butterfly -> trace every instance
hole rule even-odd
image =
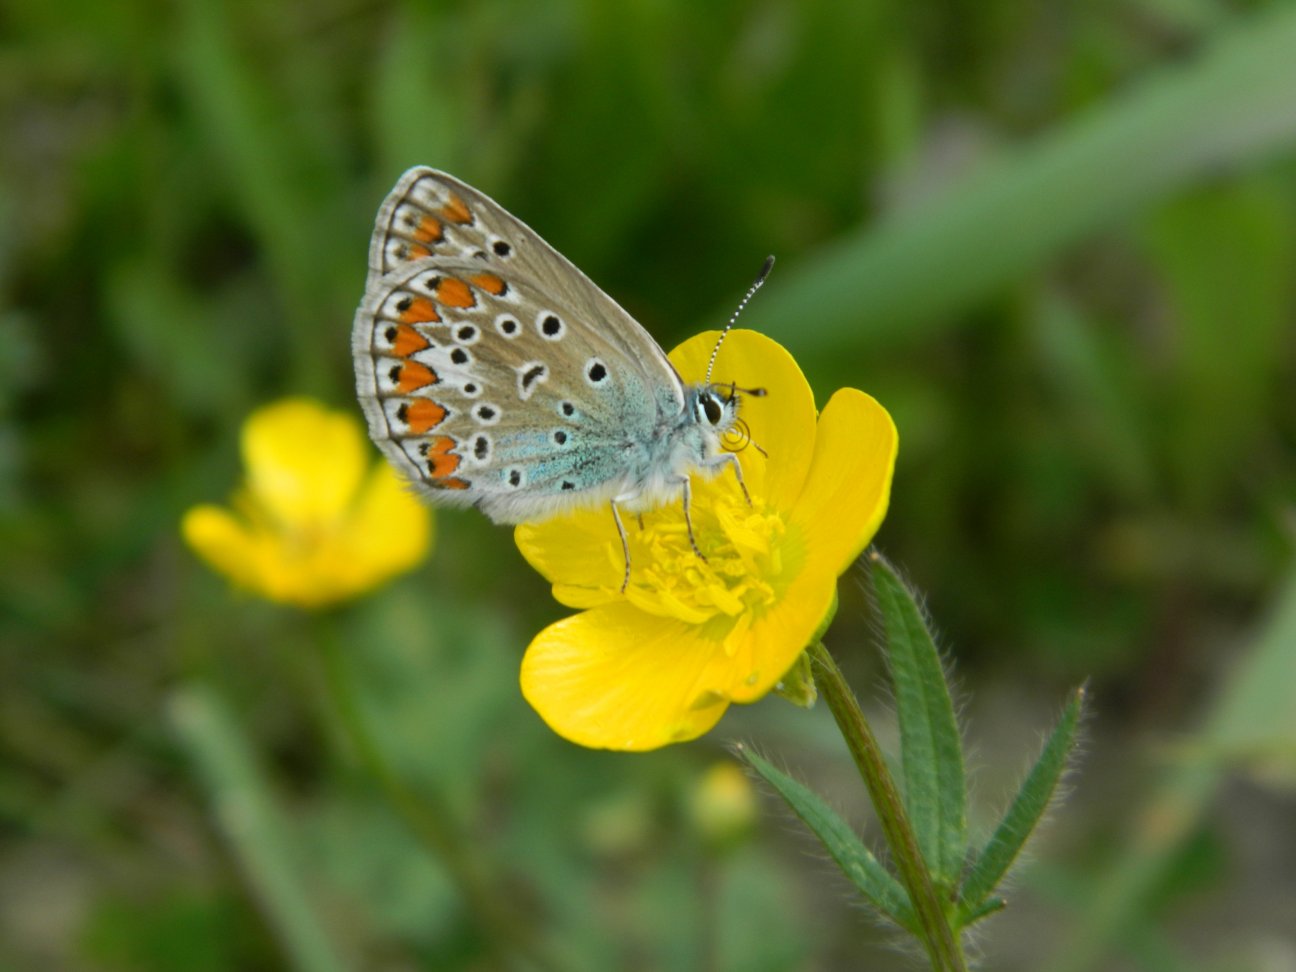
[[[405,172],[379,209],[370,246],[368,277],[351,336],[357,388],[371,438],[420,494],[436,505],[477,508],[498,523],[539,521],[573,509],[609,505],[625,554],[624,592],[630,577],[630,557],[621,511],[639,512],[681,501],[691,543],[700,558],[689,515],[691,474],[732,469],[746,495],[737,455],[723,446],[743,426],[738,416],[742,395],[763,395],[763,391],[710,382],[716,354],[737,313],[722,332],[702,383],[685,383],[651,335],[608,295],[524,223],[482,193],[446,173],[420,166]],[[739,312],[763,282],[774,260],[771,256],[741,303]]]

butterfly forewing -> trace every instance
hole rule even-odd
[[[624,471],[627,445],[650,440],[659,414],[675,408],[676,384],[664,382],[650,355],[636,357],[604,336],[623,321],[603,317],[607,307],[592,294],[590,283],[555,288],[472,257],[466,260],[436,254],[410,261],[384,274],[368,291],[357,315],[353,338],[359,397],[367,415],[372,436],[405,474],[440,503],[477,506],[497,520],[512,521],[541,517],[592,493],[609,499]]]
[[[681,408],[684,395],[679,377],[653,338],[619,305],[529,227],[485,195],[444,172],[417,166],[404,174],[380,207],[370,247],[368,292],[386,275],[420,260],[477,264],[509,281],[528,282],[566,302],[578,314],[577,326],[595,329],[600,340],[617,346],[643,369],[676,388]]]

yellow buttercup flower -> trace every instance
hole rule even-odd
[[[431,513],[413,497],[387,462],[370,463],[368,446],[358,420],[307,398],[290,398],[253,412],[243,426],[241,443],[247,482],[232,498],[232,510],[207,504],[189,509],[182,521],[182,537],[205,561],[240,586],[276,602],[317,609],[361,594],[420,563],[430,548],[432,533]]]
[[[515,540],[527,560],[552,583],[555,599],[582,612],[549,626],[531,642],[521,666],[523,695],[554,730],[571,741],[594,748],[646,750],[697,737],[714,726],[731,703],[750,703],[770,692],[827,623],[836,604],[836,581],[873,537],[886,512],[898,439],[891,416],[871,397],[854,389],[840,389],[817,416],[811,389],[791,356],[775,342],[752,331],[732,331],[722,348],[715,369],[716,380],[766,387],[766,398],[743,397],[742,415],[754,443],[738,454],[752,502],[748,504],[731,470],[694,485],[691,518],[703,560],[692,550],[679,504],[626,518],[631,562],[630,586],[621,594],[624,564],[621,544],[609,510],[588,510],[516,528]],[[713,331],[687,341],[669,356],[685,381],[701,381],[717,336]]]

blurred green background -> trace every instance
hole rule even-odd
[[[957,673],[977,768],[973,827],[993,820],[1072,683],[1092,679],[1087,752],[1009,899],[977,941],[986,969],[1289,970],[1296,968],[1296,10],[1289,3],[822,0],[428,3],[7,0],[0,16],[0,968],[56,970],[489,969],[501,961],[354,759],[326,701],[309,618],[238,595],[181,546],[176,524],[188,505],[224,498],[239,480],[238,427],[255,406],[302,392],[354,411],[348,341],[376,205],[405,166],[424,162],[459,174],[526,220],[634,313],[666,345],[721,322],[768,252],[780,263],[744,319],[796,354],[821,399],[844,383],[873,392],[896,416],[902,443],[891,511],[877,542],[925,593]],[[552,735],[518,696],[517,665],[531,634],[562,613],[501,530],[473,514],[445,514],[428,564],[334,619],[385,748],[413,789],[438,793],[566,969],[764,970],[917,967],[852,903],[845,883],[767,793],[755,828],[716,848],[695,811],[702,778],[735,738],[751,741],[824,791],[875,841],[860,787],[828,716],[774,699],[731,713],[705,740],[640,757],[581,751]],[[830,644],[884,726],[887,704],[862,595],[848,576]]]

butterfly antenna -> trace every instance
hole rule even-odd
[[[752,297],[765,281],[771,271],[775,261],[774,255],[770,255],[766,259],[756,278],[742,299],[717,340],[709,361],[704,384],[710,384],[711,376],[718,353],[725,338],[735,323],[738,317]]]

